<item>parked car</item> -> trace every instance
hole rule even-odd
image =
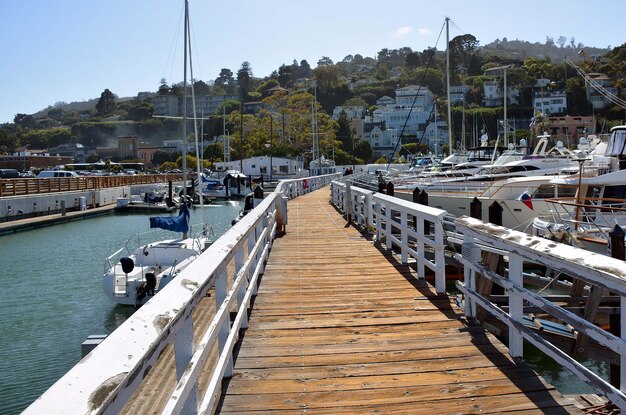
[[[5,178],[18,178],[19,176],[19,172],[15,169],[0,169],[0,178],[4,179]]]
[[[74,171],[54,170],[51,170],[47,171],[42,171],[36,176],[39,178],[63,178],[80,177]]]
[[[20,178],[36,178],[37,176],[31,171],[26,171],[24,172],[20,172],[19,175]]]

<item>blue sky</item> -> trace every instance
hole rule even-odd
[[[626,42],[622,29],[626,8],[625,0],[602,0],[594,2],[579,0],[506,1],[486,0],[397,0],[393,2],[325,0],[190,0],[194,69],[195,78],[206,80],[214,79],[224,67],[236,72],[244,61],[249,61],[255,76],[267,76],[282,64],[305,59],[313,66],[324,55],[338,62],[351,53],[374,57],[381,48],[398,48],[407,46],[419,52],[429,47],[445,50],[444,40],[437,41],[445,16],[451,17],[450,38],[465,33],[473,34],[482,45],[503,37],[544,43],[547,36],[575,38],[576,43],[598,47],[617,46]],[[173,82],[182,81],[182,0],[19,0],[0,0],[0,122],[11,122],[16,113],[33,113],[59,101],[80,101],[98,97],[106,87],[119,96],[133,96],[140,91],[156,91],[161,77]]]

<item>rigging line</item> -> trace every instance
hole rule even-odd
[[[174,83],[173,78],[173,70],[176,52],[178,47],[178,40],[180,39],[181,23],[183,19],[184,9],[184,4],[181,8],[179,17],[178,22],[170,47],[166,62],[165,63],[162,74],[162,78],[169,79],[170,86]],[[166,77],[168,67],[169,65],[169,78]]]
[[[417,91],[414,98],[402,128],[398,136],[398,140],[396,142],[392,156],[388,162],[386,170],[389,170],[389,167],[393,160],[398,149],[400,143],[402,139],[402,136],[410,118],[412,111],[422,86],[424,80],[427,73],[430,68],[433,59],[436,53],[433,51],[430,56],[429,60],[424,71]],[[441,29],[435,44],[435,49],[441,38],[443,31],[445,27],[445,22]]]
[[[565,59],[566,63],[573,67],[583,78],[587,82],[603,96],[615,104],[623,108],[626,108],[626,101],[608,91],[600,84],[596,80],[592,78],[577,65],[569,59]]]
[[[191,19],[189,22],[190,27],[189,30],[189,34],[190,40],[193,36],[193,41],[194,42],[190,43],[190,48],[192,44],[195,52],[195,53],[199,75],[198,79],[193,81],[202,80],[203,74],[201,68],[202,67],[199,56],[200,57],[201,56],[197,48],[198,43],[196,40],[195,32],[193,29]]]

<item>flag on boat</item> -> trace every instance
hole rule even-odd
[[[185,233],[189,232],[189,227],[188,223],[190,215],[187,204],[183,204],[178,216],[176,217],[149,217],[150,224],[150,228],[159,228],[176,232]]]
[[[519,198],[518,200],[522,201],[522,203],[532,210],[534,210],[533,207],[533,205],[531,197],[528,193],[529,192],[524,192]]]

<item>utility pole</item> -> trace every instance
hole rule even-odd
[[[450,86],[450,71],[449,30],[449,17],[445,17],[446,29],[446,69],[447,91],[447,97],[448,105],[447,109],[448,123],[449,154],[451,155],[453,150],[453,143],[452,124],[451,109]]]
[[[243,173],[243,150],[244,130],[244,126],[243,105],[243,95],[241,100],[240,107],[240,125],[241,129],[240,136],[240,151],[239,149],[240,157],[240,172]]]

